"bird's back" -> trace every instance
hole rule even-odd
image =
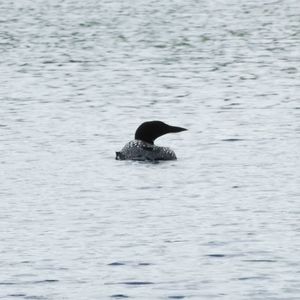
[[[175,160],[177,159],[174,151],[167,147],[161,147],[139,140],[134,140],[127,143],[120,152],[116,152],[116,160],[137,160],[142,161],[147,160],[151,161],[164,160]]]

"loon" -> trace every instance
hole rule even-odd
[[[147,160],[151,161],[166,160],[176,160],[177,158],[173,150],[167,147],[161,147],[154,145],[154,140],[163,135],[169,133],[174,133],[183,131],[188,130],[181,127],[171,126],[161,121],[149,121],[141,124],[137,129],[135,133],[135,139],[127,143],[120,152],[116,152],[116,160],[136,160],[143,161]]]

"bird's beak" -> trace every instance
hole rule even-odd
[[[183,131],[184,131],[188,130],[185,128],[173,126],[170,126],[170,132],[175,133]]]

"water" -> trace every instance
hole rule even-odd
[[[274,1],[145,1],[57,1],[9,1],[0,3],[0,83],[0,139],[1,178],[0,183],[0,299],[7,299],[185,299],[244,299],[279,300],[300,298],[300,211],[299,168],[300,56],[300,4],[298,0]],[[119,150],[131,139],[136,128],[143,120],[161,120],[173,125],[187,127],[189,131],[162,137],[156,143],[175,149],[179,161],[156,164],[114,161],[114,152]]]

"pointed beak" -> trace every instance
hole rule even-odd
[[[170,132],[175,133],[183,131],[184,131],[188,130],[185,128],[173,126],[171,126],[169,127],[170,131]]]

